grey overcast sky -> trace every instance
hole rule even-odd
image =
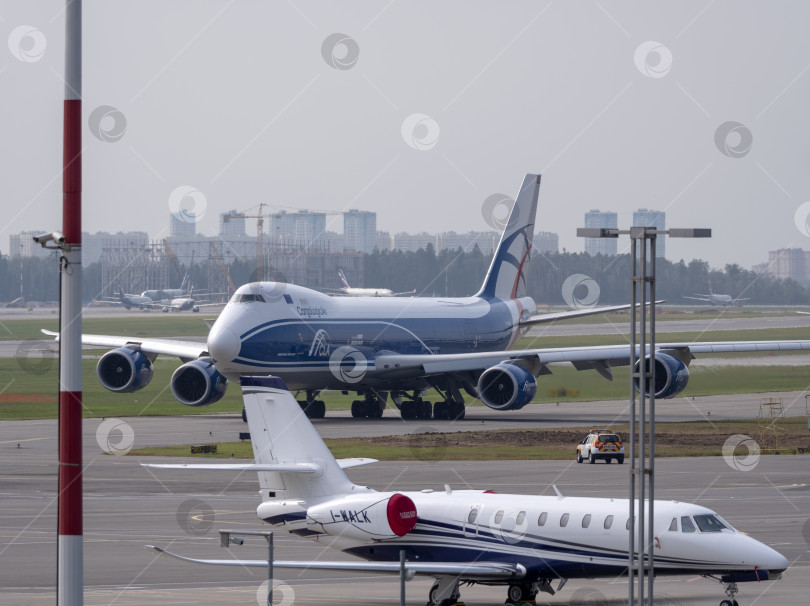
[[[574,232],[589,209],[616,210],[620,226],[629,226],[634,208],[665,209],[669,227],[712,227],[711,241],[674,241],[666,245],[670,260],[704,258],[714,267],[736,262],[746,267],[766,261],[769,249],[810,246],[805,203],[810,199],[810,35],[810,2],[716,0],[657,2],[459,2],[146,1],[84,2],[84,231],[143,230],[156,238],[167,234],[170,205],[196,208],[201,215],[198,232],[215,235],[220,212],[266,203],[295,208],[376,210],[378,229],[394,232],[487,230],[483,201],[496,192],[514,196],[526,171],[543,173],[537,229],[558,232],[561,246],[573,252],[585,248]],[[0,29],[9,44],[0,51],[0,102],[3,223],[0,250],[8,252],[8,234],[30,229],[54,230],[61,225],[61,139],[64,57],[64,1],[4,2],[0,6]]]

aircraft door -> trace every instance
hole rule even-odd
[[[481,513],[483,508],[481,504],[476,504],[469,507],[466,517],[463,521],[464,533],[465,536],[477,536],[479,523],[481,519]]]

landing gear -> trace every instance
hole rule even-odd
[[[320,393],[312,390],[306,390],[306,400],[298,402],[308,418],[316,419],[317,418],[324,418],[326,410],[325,403],[323,400],[315,399]]]
[[[465,407],[463,402],[457,402],[444,400],[434,403],[433,418],[439,420],[460,420],[464,418],[465,414]]]
[[[460,592],[458,586],[459,584],[457,579],[452,577],[437,579],[429,591],[429,598],[426,606],[454,606],[460,603]]]
[[[431,402],[423,400],[420,396],[415,395],[414,399],[403,401],[400,407],[401,415],[402,419],[430,419],[433,415],[433,410]]]
[[[385,400],[374,392],[364,392],[365,400],[356,400],[352,402],[351,411],[352,417],[357,418],[382,418],[385,405]]]
[[[507,604],[534,604],[538,589],[532,584],[511,584],[507,591]]]
[[[452,377],[447,376],[443,380],[432,385],[444,398],[443,400],[434,404],[433,418],[439,420],[462,420],[465,416],[465,404],[456,380]]]
[[[739,591],[736,583],[731,583],[726,584],[725,593],[728,598],[720,602],[720,606],[738,606],[738,602],[734,599],[734,595]]]

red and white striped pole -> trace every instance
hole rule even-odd
[[[63,234],[65,238],[60,268],[61,290],[60,306],[59,437],[57,603],[61,606],[83,605],[82,405],[81,290],[81,86],[82,0],[66,0],[66,42],[63,168]]]

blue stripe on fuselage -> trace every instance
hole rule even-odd
[[[324,318],[310,319],[288,318],[269,321],[241,334],[241,348],[238,358],[239,363],[254,364],[328,361],[331,350],[348,344],[361,351],[368,357],[382,351],[404,354],[447,353],[461,353],[505,349],[509,346],[514,333],[512,313],[504,300],[496,299],[490,302],[489,312],[479,318],[399,318],[364,320],[345,318]]]

